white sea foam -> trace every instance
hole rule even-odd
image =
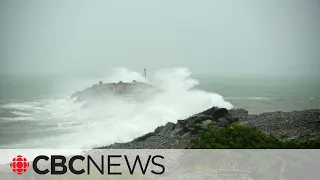
[[[127,101],[115,97],[97,107],[89,109],[85,109],[81,108],[82,104],[74,103],[71,98],[61,99],[39,100],[34,102],[18,103],[7,105],[6,108],[10,108],[23,110],[23,115],[37,122],[37,124],[26,124],[19,129],[25,131],[25,139],[21,141],[8,144],[1,144],[0,148],[90,148],[96,146],[107,145],[114,142],[130,141],[134,138],[154,130],[158,126],[166,124],[168,122],[175,122],[179,119],[185,118],[214,106],[224,107],[228,109],[232,109],[232,105],[224,100],[223,97],[216,93],[203,91],[195,88],[199,82],[191,77],[191,72],[186,68],[169,68],[149,73],[148,82],[161,89],[161,92],[148,100],[139,102],[135,101]],[[144,76],[140,73],[123,68],[116,68],[112,74],[100,79],[106,82],[130,82],[133,80],[144,81]],[[33,134],[30,138],[28,133]],[[18,126],[15,130],[19,131]],[[94,83],[99,82],[95,80]]]

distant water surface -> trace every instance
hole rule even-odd
[[[259,78],[255,77],[245,78],[232,77],[224,78],[213,78],[207,77],[205,78],[200,78],[200,83],[199,88],[204,90],[217,92],[230,102],[237,108],[243,108],[248,110],[250,114],[255,114],[264,112],[281,111],[289,111],[311,109],[316,108],[320,108],[320,79],[315,77],[311,78]]]

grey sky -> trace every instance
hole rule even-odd
[[[252,74],[303,75],[319,74],[320,64],[320,0],[178,0],[163,0],[159,1],[145,0],[126,1],[112,0],[91,1],[75,0],[31,0],[26,1],[14,0],[1,0],[0,5],[0,73],[102,73],[115,66],[127,67],[131,69],[139,70],[145,67],[152,69],[177,66],[189,67],[192,71],[198,74]]]

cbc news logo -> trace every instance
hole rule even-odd
[[[11,163],[10,164],[11,169],[12,167],[13,172],[14,172],[20,175],[27,171],[27,168],[28,170],[30,164],[29,163],[27,160],[27,159],[20,155],[17,156],[13,158]]]
[[[50,155],[52,156],[41,155],[37,156],[33,161],[29,163],[26,158],[21,155],[19,155],[13,158],[10,166],[13,172],[19,175],[21,175],[27,171],[31,163],[33,171],[40,175],[52,174],[50,175],[62,175],[68,172],[68,169],[72,173],[76,175],[80,175],[85,174],[89,175],[93,168],[97,170],[103,175],[105,174],[110,175],[122,175],[122,171],[126,169],[132,175],[140,169],[140,172],[144,175],[149,171],[153,174],[158,175],[162,175],[165,171],[165,165],[158,161],[165,158],[161,155],[149,155],[142,160],[139,155],[134,156],[118,154],[106,154],[108,155],[102,154],[104,155],[93,157],[89,155],[75,155],[71,157],[66,157],[62,155]],[[48,162],[50,166],[45,169],[39,169],[38,165],[39,161],[44,161]],[[77,161],[87,164],[81,169],[77,169],[75,162],[79,162]],[[122,170],[110,169],[116,166]],[[121,164],[119,160],[123,160]],[[149,165],[150,166],[149,170],[148,169]],[[119,167],[122,166],[123,168]]]

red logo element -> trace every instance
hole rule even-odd
[[[16,156],[18,157],[13,158],[12,162],[10,164],[11,169],[12,167],[13,172],[14,172],[20,175],[27,171],[27,170],[29,166],[29,162],[27,162],[27,159],[20,155]]]

